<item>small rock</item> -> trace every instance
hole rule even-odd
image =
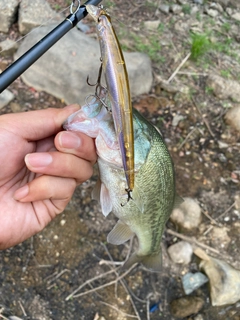
[[[188,87],[180,86],[182,85],[177,85],[170,83],[169,82],[165,80],[161,80],[160,83],[161,88],[167,92],[170,93],[174,93],[180,92],[182,93],[187,94],[189,93],[189,89]]]
[[[6,89],[6,90],[3,91],[0,95],[0,109],[4,107],[10,103],[14,98],[14,94],[10,91]]]
[[[216,10],[222,13],[224,11],[222,6],[221,5],[221,4],[214,2],[211,3],[209,8],[212,9]]]
[[[228,246],[231,241],[230,236],[229,238],[227,231],[229,230],[225,227],[220,228],[218,227],[213,227],[211,233],[211,239],[213,247],[221,247],[227,249]]]
[[[171,245],[167,250],[169,255],[173,262],[182,264],[186,264],[190,263],[193,251],[191,244],[185,241],[180,241],[175,244]]]
[[[176,127],[180,121],[184,120],[185,118],[185,116],[177,114],[173,117],[172,124],[172,126]]]
[[[174,209],[170,217],[170,219],[180,227],[190,230],[199,226],[201,222],[201,209],[199,205],[194,199],[190,198],[184,198],[184,202],[180,204],[180,206],[179,207]]]
[[[23,319],[15,316],[11,316],[7,319],[12,320],[23,320]]]
[[[182,319],[191,315],[194,314],[198,313],[200,311],[204,304],[204,300],[199,297],[187,296],[188,297],[183,297],[175,300],[171,302],[170,306],[170,310],[173,316],[177,318],[181,318]]]
[[[11,102],[10,105],[10,107],[13,113],[15,113],[23,111],[21,105],[15,102]]]
[[[231,17],[236,20],[239,21],[240,21],[240,12],[235,12],[237,13],[234,13]]]
[[[55,10],[52,10],[50,6],[46,0],[22,0],[20,4],[19,17],[18,23],[19,25],[19,30],[21,34],[26,34],[32,30],[34,28],[40,25],[44,22],[51,19],[51,24],[55,21],[59,21],[59,23],[62,19],[62,16],[54,11]]]
[[[229,5],[229,0],[218,0],[218,3],[225,8]]]
[[[1,51],[0,55],[3,56],[9,56],[14,54],[18,47],[18,45],[15,41],[8,39],[5,40],[1,42],[0,43],[0,51]]]
[[[181,4],[179,5],[183,5],[187,4],[187,0],[177,0],[177,3]]]
[[[174,4],[171,6],[171,10],[174,14],[178,14],[182,12],[182,7],[180,5]]]
[[[201,5],[204,3],[204,0],[193,0],[194,3]]]
[[[233,13],[233,9],[229,7],[228,6],[225,10],[228,15],[231,16]]]
[[[161,4],[159,7],[159,10],[164,13],[167,14],[168,14],[170,10],[170,6],[165,4]]]
[[[203,316],[200,314],[196,315],[193,319],[194,320],[204,320]]]
[[[157,30],[160,23],[160,20],[156,20],[152,21],[145,21],[144,23],[144,27],[148,30]]]
[[[191,9],[190,14],[193,15],[195,15],[198,11],[199,13],[199,9],[198,6],[194,5]]]
[[[239,105],[232,108],[226,113],[225,118],[226,123],[235,129],[239,131],[240,131],[240,105]]]
[[[228,144],[222,141],[218,140],[218,145],[220,149],[228,148],[230,146]]]
[[[0,32],[8,33],[10,27],[15,20],[16,18],[17,10],[19,2],[19,0],[13,0],[3,1],[4,0],[0,1]]]
[[[206,12],[208,15],[214,18],[220,13],[216,10],[214,9],[207,9]]]
[[[193,273],[189,273],[185,274],[182,278],[183,289],[184,289],[185,294],[189,295],[191,293],[195,290],[202,286],[204,284],[208,282],[208,278],[203,274],[201,272],[200,272]]]
[[[209,258],[211,259],[201,261],[200,266],[204,271],[208,277],[210,282],[210,289],[212,305],[215,306],[219,306],[236,303],[240,298],[240,271],[227,264],[226,262],[213,258]]]
[[[223,78],[218,75],[214,74],[210,74],[207,80],[207,86],[213,89],[213,91],[216,96],[221,99],[225,99],[229,98],[233,100],[234,101],[240,102],[240,85],[238,81]]]

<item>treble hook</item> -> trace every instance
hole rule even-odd
[[[99,69],[98,77],[97,80],[95,84],[91,84],[89,81],[89,76],[87,76],[87,80],[86,81],[89,86],[96,86],[95,93],[96,96],[98,96],[98,89],[104,87],[101,84],[102,67],[102,62]]]
[[[125,190],[127,193],[127,201],[124,203],[119,204],[122,206],[120,207],[123,207],[131,200],[129,199],[133,200],[132,196],[131,192],[132,194],[132,190],[130,188],[126,188]]]

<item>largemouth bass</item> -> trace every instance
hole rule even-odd
[[[130,239],[135,234],[138,240],[138,249],[129,259],[125,264],[126,269],[136,262],[141,262],[148,268],[159,271],[161,266],[161,253],[160,244],[165,224],[173,208],[175,200],[175,192],[174,171],[172,161],[170,155],[159,131],[150,123],[137,111],[133,108],[133,120],[135,153],[135,184],[132,194],[133,200],[126,202],[125,177],[118,141],[115,131],[112,116],[103,105],[110,104],[107,100],[107,93],[102,89],[100,96],[95,98],[88,104],[82,107],[81,110],[70,116],[65,123],[64,128],[68,130],[80,131],[90,136],[95,138],[100,178],[100,183],[97,183],[93,192],[93,197],[100,201],[103,214],[107,216],[111,211],[120,219],[107,237],[108,242],[117,245],[121,244]]]
[[[87,5],[86,8],[89,14],[92,16],[96,23],[96,28],[99,40],[100,46],[102,66],[105,77],[112,108],[112,113],[115,129],[119,144],[127,183],[126,191],[128,192],[129,196],[134,187],[134,139],[133,130],[132,109],[132,105],[130,93],[129,82],[126,66],[123,54],[117,37],[111,22],[111,19],[109,15],[101,6],[97,7],[93,5]]]

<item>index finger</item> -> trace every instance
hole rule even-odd
[[[18,113],[1,115],[0,120],[0,126],[13,133],[29,141],[33,141],[43,139],[50,136],[55,134],[61,130],[63,122],[65,121],[68,116],[79,109],[79,106],[75,104],[76,105],[71,105],[61,109],[54,108]]]

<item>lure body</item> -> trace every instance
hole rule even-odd
[[[86,8],[89,13],[97,23],[97,32],[100,44],[103,71],[105,75],[109,98],[111,103],[114,125],[121,153],[121,156],[127,182],[127,187],[126,191],[131,192],[134,187],[134,144],[133,121],[132,107],[129,84],[128,76],[125,62],[121,48],[111,22],[110,16],[101,8],[91,5],[87,5]]]

